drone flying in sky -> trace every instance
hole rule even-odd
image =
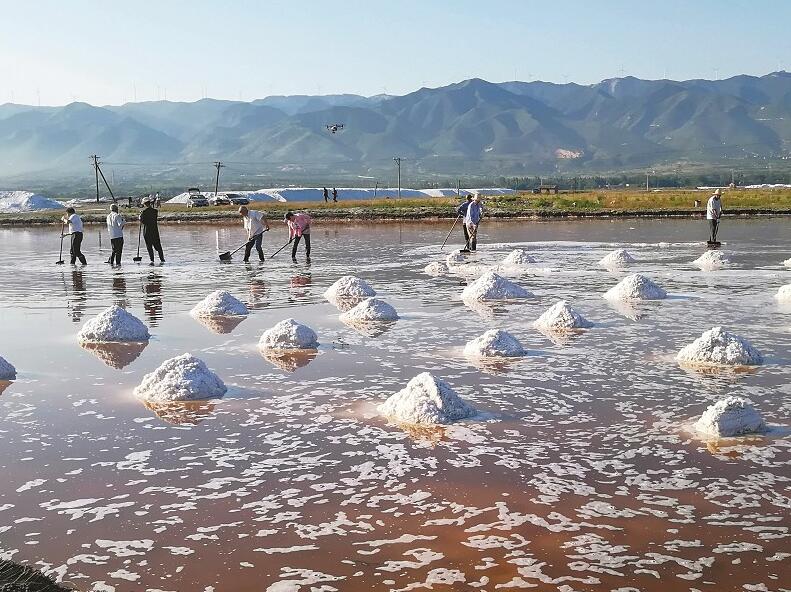
[[[328,124],[324,127],[333,134],[334,134],[338,131],[343,129],[345,124],[341,123],[334,123],[332,124]]]

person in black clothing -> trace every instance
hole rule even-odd
[[[83,224],[82,220],[73,207],[67,207],[66,214],[62,219],[62,223],[68,224],[69,235],[71,236],[70,243],[70,261],[73,266],[79,258],[82,265],[87,265],[86,259],[81,250],[81,245],[83,238]]]
[[[325,186],[323,189],[323,195],[325,203],[326,203],[329,201],[329,197],[327,188]]]
[[[139,215],[139,220],[143,227],[142,232],[143,237],[150,259],[152,266],[154,263],[154,250],[156,250],[159,256],[160,262],[164,263],[165,260],[158,230],[158,222],[157,224],[158,211],[152,207],[152,201],[149,196],[142,201],[145,207]]]
[[[334,187],[332,192],[333,198],[333,202],[337,202],[339,200],[337,199],[338,193],[336,187],[335,189]]]
[[[457,208],[457,215],[463,219],[465,218],[469,206],[473,199],[473,195],[467,194],[466,201],[461,203]],[[463,231],[465,240],[465,245],[469,243],[470,236],[466,224],[462,224]]]

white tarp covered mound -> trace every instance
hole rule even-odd
[[[766,431],[766,425],[758,411],[752,407],[751,403],[746,399],[734,396],[730,396],[720,400],[708,407],[694,425],[695,429],[702,434],[717,437],[732,437]]]
[[[0,357],[0,380],[8,381],[16,379],[16,371],[15,367],[1,356]]]
[[[461,299],[471,301],[507,300],[511,299],[532,298],[533,294],[527,290],[505,278],[493,272],[488,272],[464,288]]]
[[[449,273],[449,268],[447,264],[443,262],[432,262],[425,266],[424,271],[427,275],[436,276],[440,276]]]
[[[150,337],[147,327],[141,320],[117,305],[113,305],[92,319],[86,322],[78,334],[78,340],[85,342],[139,342],[148,341]]]
[[[447,424],[476,415],[477,411],[470,405],[461,399],[446,382],[433,376],[427,372],[423,372],[409,381],[405,388],[389,397],[378,409],[384,415],[405,423],[420,424]]]
[[[628,265],[637,261],[629,252],[624,249],[616,249],[604,257],[598,262],[601,266],[609,268],[616,268]]]
[[[167,360],[152,373],[145,375],[140,385],[134,389],[134,394],[140,399],[156,402],[201,400],[221,397],[228,391],[222,380],[206,366],[204,362],[188,353],[178,356]]]
[[[465,346],[464,351],[465,355],[476,357],[516,357],[523,356],[527,353],[524,348],[515,336],[504,330],[498,329],[493,329],[487,331],[478,337],[468,342]]]
[[[216,290],[201,301],[190,311],[193,316],[200,317],[225,316],[244,316],[248,315],[248,310],[246,306],[229,292],[224,290]]]
[[[317,334],[309,327],[291,318],[279,322],[273,327],[264,332],[261,337],[259,343],[259,348],[265,350],[289,350],[314,349],[318,348]]]
[[[529,254],[527,250],[519,248],[512,251],[502,262],[503,265],[508,266],[518,266],[536,263],[535,259]]]
[[[332,303],[349,299],[359,299],[372,297],[376,296],[376,291],[362,279],[354,276],[343,276],[330,286],[324,293],[324,297]]]
[[[714,327],[704,333],[694,341],[680,350],[675,358],[680,362],[695,365],[740,366],[761,365],[763,361],[762,354],[746,340],[737,335],[724,330],[720,327]]]
[[[42,195],[26,191],[0,191],[0,213],[5,213],[26,212],[48,210],[63,209],[64,205],[62,203]]]
[[[397,312],[393,306],[382,300],[375,298],[369,298],[364,300],[348,311],[340,315],[340,320],[345,323],[394,321],[399,319]]]
[[[568,302],[564,300],[560,300],[547,310],[533,323],[534,327],[542,331],[571,331],[593,327],[593,324],[573,309]]]
[[[788,285],[781,286],[776,294],[776,298],[781,302],[791,302],[791,284],[786,284]]]
[[[708,250],[695,260],[693,264],[703,270],[712,270],[721,268],[730,265],[732,261],[725,252],[718,250]]]
[[[619,301],[642,300],[657,300],[667,298],[667,292],[647,277],[640,274],[631,274],[605,293],[604,297],[608,299]]]

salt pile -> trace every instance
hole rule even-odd
[[[776,296],[777,299],[782,302],[791,302],[791,283],[780,287]]]
[[[471,301],[502,300],[524,298],[530,298],[534,295],[527,290],[493,272],[488,272],[467,286],[462,293],[462,299]]]
[[[702,434],[720,437],[731,437],[764,431],[766,426],[759,412],[753,408],[750,402],[746,399],[734,396],[729,396],[708,407],[694,425],[695,429]]]
[[[458,252],[454,252],[449,254],[446,258],[446,264],[449,268],[465,264],[467,260],[464,254]]]
[[[525,355],[526,351],[516,337],[504,330],[496,329],[492,329],[487,331],[478,337],[468,342],[465,346],[464,351],[465,355],[477,357],[517,357]]]
[[[0,191],[0,213],[28,212],[59,209],[63,209],[64,205],[62,203],[44,196],[26,191]]]
[[[117,305],[113,305],[86,323],[78,334],[79,341],[88,342],[137,342],[148,341],[150,335],[145,324],[133,315]]]
[[[16,368],[1,356],[0,355],[0,380],[8,381],[16,379]]]
[[[326,299],[332,302],[340,300],[366,298],[376,296],[375,290],[363,280],[354,276],[343,276],[325,291],[324,295]]]
[[[621,267],[637,261],[629,252],[624,249],[617,249],[608,254],[599,261],[599,265],[610,268],[613,267]]]
[[[787,267],[791,267],[791,257],[783,262],[783,265]]]
[[[605,293],[603,297],[614,300],[654,300],[663,299],[667,297],[666,291],[648,278],[640,274],[631,274]]]
[[[211,293],[194,307],[191,311],[192,315],[197,317],[228,316],[243,316],[248,315],[248,310],[244,304],[227,291],[223,290],[218,290]]]
[[[341,322],[363,322],[394,321],[399,319],[396,309],[389,304],[377,298],[368,298],[358,304],[350,310],[340,315]]]
[[[407,423],[422,424],[448,424],[456,421],[474,416],[477,412],[473,407],[461,399],[446,382],[433,376],[427,372],[423,372],[409,381],[405,388],[389,397],[378,409],[382,414]]]
[[[536,263],[535,259],[524,249],[515,249],[501,262],[507,266],[516,266]]]
[[[145,375],[140,385],[134,389],[134,394],[141,399],[151,401],[184,401],[217,398],[221,397],[228,391],[222,380],[206,366],[204,362],[188,353],[167,360],[152,373]]]
[[[448,265],[443,262],[432,262],[427,265],[424,269],[424,273],[433,276],[439,276],[447,274],[449,271]]]
[[[534,327],[542,331],[568,331],[589,328],[594,325],[577,312],[564,300],[560,300],[547,310],[533,323]]]
[[[678,361],[692,364],[715,365],[732,365],[736,366],[759,365],[763,363],[763,358],[760,352],[746,340],[719,327],[715,327],[705,332],[698,338],[690,344],[682,348],[675,357]]]
[[[718,250],[709,250],[704,253],[692,263],[703,270],[709,270],[718,269],[730,265],[732,262],[730,258],[722,251]]]
[[[278,322],[274,327],[273,327],[264,332],[261,337],[259,343],[259,349],[285,350],[306,349],[316,349],[318,345],[317,334],[309,327],[291,318]]]

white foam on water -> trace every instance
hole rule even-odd
[[[147,327],[141,320],[117,305],[113,305],[100,313],[92,319],[86,322],[78,334],[78,339],[83,342],[139,342],[148,341],[150,337]]]
[[[342,322],[394,321],[399,318],[397,312],[394,307],[382,300],[375,298],[369,298],[364,300],[348,311],[339,316]]]
[[[560,300],[542,314],[533,324],[535,328],[545,331],[560,331],[591,328],[593,324],[572,308],[570,304],[564,300]]]
[[[309,327],[291,318],[279,322],[274,326],[263,333],[259,342],[259,348],[265,350],[285,350],[314,349],[318,348],[317,334]]]
[[[703,334],[690,344],[684,347],[678,352],[676,359],[682,363],[725,366],[736,366],[759,365],[763,363],[763,358],[760,352],[745,339],[739,336],[724,330],[720,327],[715,327],[703,333]]]
[[[189,312],[196,317],[229,316],[244,316],[248,315],[248,310],[246,306],[229,292],[224,290],[216,290],[208,295]]]
[[[708,407],[694,425],[696,430],[705,435],[720,437],[731,437],[764,431],[767,427],[760,414],[747,399],[734,396],[730,396],[720,400]]]
[[[444,262],[435,262],[430,263],[426,265],[423,271],[428,275],[435,276],[441,276],[446,274],[450,271],[448,265]]]
[[[507,331],[499,329],[491,329],[467,343],[464,349],[465,355],[476,357],[517,357],[526,355],[526,351],[517,338]]]
[[[604,257],[598,262],[601,266],[609,268],[616,268],[623,267],[629,264],[634,263],[637,261],[626,249],[616,249]]]
[[[134,395],[141,399],[154,402],[177,401],[187,401],[217,398],[221,397],[227,392],[227,388],[221,379],[207,367],[204,362],[188,353],[164,361],[153,373],[145,375],[140,385],[134,389]]]
[[[16,377],[16,370],[14,366],[1,356],[0,357],[0,380],[14,380]]]
[[[328,300],[333,303],[347,299],[354,299],[367,298],[376,296],[376,291],[362,279],[354,276],[343,276],[330,286],[324,293],[324,297]]]
[[[604,297],[608,299],[621,301],[638,300],[655,300],[667,298],[667,292],[650,279],[640,274],[631,274],[605,293]]]
[[[526,249],[515,249],[507,256],[503,259],[502,264],[506,266],[518,266],[536,263],[536,261],[529,253]]]
[[[411,379],[404,389],[390,396],[378,409],[384,415],[406,423],[421,424],[448,424],[456,421],[474,416],[477,412],[473,407],[460,398],[446,382],[426,372],[424,372]]]
[[[466,286],[462,293],[462,299],[468,301],[477,301],[500,300],[531,298],[534,296],[531,292],[493,272],[487,272],[475,281]]]
[[[708,250],[695,260],[692,263],[702,270],[712,270],[726,267],[732,263],[731,258],[724,252],[720,250]]]
[[[776,299],[782,302],[791,302],[791,284],[786,284],[788,285],[781,286],[778,291],[776,295]]]

